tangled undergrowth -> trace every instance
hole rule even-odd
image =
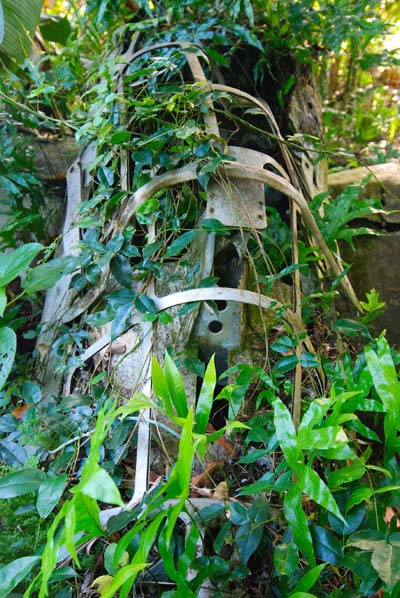
[[[0,596],[71,598],[75,596],[271,596],[292,598],[381,596],[395,598],[400,595],[399,474],[399,354],[382,335],[374,339],[369,324],[386,308],[374,289],[360,302],[347,279],[349,267],[338,257],[338,241],[352,244],[357,236],[368,234],[367,218],[382,211],[377,199],[358,199],[363,185],[346,189],[335,200],[314,183],[330,149],[293,117],[299,85],[317,75],[323,89],[336,69],[348,76],[335,101],[342,102],[375,64],[396,68],[396,55],[380,52],[379,37],[396,8],[389,2],[324,2],[325,12],[306,0],[279,3],[239,0],[210,6],[203,2],[103,2],[47,3],[37,41],[42,51],[0,82],[3,105],[1,187],[6,191],[7,221],[0,234],[4,250],[0,257],[0,407],[1,509]],[[32,163],[32,141],[26,138],[26,131],[43,141],[74,131],[82,153],[68,171],[67,216],[61,236],[46,236],[48,217],[42,207],[55,179],[42,179]],[[355,160],[361,142],[378,141],[377,121],[381,122],[389,143],[395,140],[398,114],[394,105],[378,89],[370,106],[383,105],[378,118],[353,103],[349,121],[353,134],[338,160]],[[240,346],[204,345],[199,323],[207,310],[209,332],[219,334],[237,298],[247,306],[234,314],[244,323]],[[250,225],[239,193],[244,178],[265,196],[268,227]],[[237,194],[243,220],[238,227],[215,218],[212,194],[229,201]],[[335,318],[335,298],[342,292],[353,303],[354,319]],[[328,141],[338,143],[337,114],[332,106],[324,112]],[[242,151],[262,153],[265,169],[244,162]],[[125,362],[133,375],[126,390],[118,376]],[[319,121],[311,102],[310,122]],[[304,173],[308,167],[315,175],[312,182]]]

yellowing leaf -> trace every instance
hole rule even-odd
[[[101,597],[103,596],[105,591],[108,590],[112,583],[114,579],[114,577],[109,575],[103,575],[96,578],[91,585],[91,588],[95,589],[100,596]]]

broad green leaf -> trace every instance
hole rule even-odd
[[[277,437],[281,448],[289,467],[295,471],[298,469],[302,459],[301,452],[299,449],[295,430],[292,418],[287,408],[279,398],[275,398],[273,402],[274,416],[274,423]]]
[[[4,312],[7,305],[7,300],[6,291],[5,287],[0,287],[0,319],[4,314]]]
[[[36,256],[44,247],[38,243],[29,243],[19,247],[13,251],[8,253],[0,253],[0,286],[5,286],[25,270]]]
[[[143,294],[144,295],[138,295],[135,301],[135,306],[141,313],[145,313],[156,314],[157,312],[157,308],[152,298],[148,296]]]
[[[197,230],[191,230],[184,233],[174,240],[171,244],[167,249],[165,253],[165,257],[168,258],[179,255],[189,244],[193,241],[197,234]]]
[[[67,474],[62,474],[53,478],[48,478],[42,482],[39,488],[36,506],[38,512],[41,517],[45,518],[50,514],[61,498],[67,483]]]
[[[258,496],[253,502],[250,506],[248,510],[248,516],[250,520],[257,524],[261,524],[267,522],[270,518],[270,512],[269,503],[267,499],[262,496]]]
[[[23,385],[22,395],[26,403],[32,404],[36,404],[40,402],[42,398],[42,395],[40,387],[37,384],[30,381],[26,381]]]
[[[72,491],[74,493],[80,492],[97,500],[110,504],[115,504],[119,506],[124,506],[119,490],[111,476],[97,464],[92,464],[91,469],[86,473],[79,485],[75,487]]]
[[[4,35],[3,40],[0,46],[0,57],[15,61],[19,63],[29,56],[30,49],[36,26],[39,20],[43,0],[18,0],[18,2],[11,0],[2,0],[2,4],[4,16]]]
[[[313,353],[309,352],[305,352],[301,354],[300,359],[301,366],[304,368],[317,368],[320,366],[320,362]]]
[[[196,598],[197,594],[191,591],[186,580],[186,576],[183,576],[180,570],[176,568],[174,556],[171,544],[172,529],[168,530],[168,525],[166,525],[161,531],[158,542],[158,547],[165,570],[169,578],[175,582],[177,590],[176,595],[179,596],[185,596],[185,598]],[[171,514],[169,518],[168,524],[170,523]],[[174,523],[175,516],[171,521]]]
[[[347,501],[346,506],[346,511],[350,510],[356,505],[369,499],[373,494],[373,490],[370,488],[360,487],[355,490],[350,496]]]
[[[268,472],[262,476],[262,478],[251,484],[239,487],[241,488],[236,494],[236,496],[255,496],[261,494],[259,493],[268,492],[274,489],[274,482],[275,474],[272,472]]]
[[[318,598],[316,595],[305,592],[297,592],[293,594],[290,594],[288,598]]]
[[[186,418],[188,414],[187,398],[182,378],[173,360],[167,352],[165,352],[164,364],[165,376],[170,396],[176,410],[178,417]]]
[[[392,590],[396,583],[400,581],[400,546],[394,546],[385,542],[381,545],[377,546],[373,552],[371,561],[372,565],[386,585],[389,590]]]
[[[205,507],[196,513],[195,520],[204,523],[210,521],[219,517],[225,512],[225,506],[218,502],[216,502]],[[235,504],[240,504],[238,503],[232,503]]]
[[[343,429],[339,426],[329,426],[320,429],[312,430],[304,427],[298,431],[298,443],[300,448],[305,450],[326,449],[335,449],[349,441]]]
[[[75,495],[74,500],[74,507],[76,515],[76,533],[82,532],[89,533],[92,537],[105,535],[100,520],[100,515],[99,517],[100,510],[99,506],[95,499],[82,493],[80,493]]]
[[[291,597],[297,593],[302,593],[306,592],[311,589],[318,580],[322,571],[327,565],[327,563],[323,563],[311,569],[302,577],[293,590],[294,594],[290,594]]]
[[[117,409],[114,413],[114,418],[120,417],[123,419],[128,416],[143,409],[149,408],[153,407],[153,404],[149,398],[140,393],[133,396],[128,402]]]
[[[294,347],[294,343],[292,339],[287,336],[281,336],[272,344],[270,348],[275,351],[279,353],[285,353],[288,351],[292,350]]]
[[[132,314],[133,304],[126,304],[122,305],[117,309],[115,317],[112,322],[111,329],[111,341],[117,338],[126,330],[128,325],[127,322]]]
[[[344,521],[344,519],[329,489],[325,483],[313,469],[309,465],[305,465],[297,471],[298,476],[297,483],[301,490],[305,493],[315,502]]]
[[[352,546],[368,551],[373,551],[379,546],[381,546],[386,543],[385,537],[384,533],[373,530],[363,530],[354,533],[350,537],[347,542],[347,546]]]
[[[97,177],[100,183],[105,187],[110,187],[113,185],[114,179],[114,171],[109,167],[105,165],[101,164],[100,164],[97,171]]]
[[[328,480],[331,491],[335,490],[340,488],[342,484],[349,483],[355,480],[359,479],[365,474],[366,468],[360,460],[358,460],[349,465],[336,470],[331,471],[328,476]]]
[[[200,434],[204,434],[207,428],[213,403],[214,393],[216,382],[216,372],[214,360],[214,356],[210,360],[204,375],[203,381],[197,402],[196,409],[194,431]]]
[[[128,142],[130,139],[131,135],[130,131],[116,131],[111,135],[110,140],[110,144],[115,145],[122,144]]]
[[[27,469],[8,474],[0,479],[0,499],[12,498],[33,492],[36,492],[43,481],[46,477],[46,475],[43,471],[34,469]]]
[[[22,283],[22,286],[26,292],[31,293],[50,288],[64,275],[72,272],[80,266],[80,258],[73,256],[63,256],[65,257],[56,258],[46,263],[29,270],[28,271],[26,276]]]
[[[8,327],[0,328],[0,390],[2,390],[10,373],[14,361],[16,350],[16,336],[15,331]]]
[[[122,286],[126,288],[130,289],[132,285],[133,276],[132,269],[128,260],[126,257],[120,254],[116,254],[118,255],[114,255],[110,261],[110,269],[112,274],[117,282]]]
[[[30,572],[34,565],[40,561],[40,556],[28,556],[26,557],[19,558],[0,568],[0,595],[2,598],[6,598],[11,592]]]
[[[277,361],[274,367],[274,373],[278,374],[282,374],[287,372],[295,368],[298,364],[299,360],[296,354],[291,354],[293,355],[288,355],[282,358]]]
[[[240,527],[236,535],[236,545],[240,556],[243,563],[247,564],[248,560],[252,556],[259,546],[263,535],[263,526],[259,525],[255,525],[252,523],[246,523]]]
[[[340,536],[348,536],[353,533],[359,528],[365,517],[366,508],[364,504],[360,503],[350,510],[346,512],[346,525],[340,520],[335,516],[328,512],[328,520],[331,528],[334,532]]]
[[[311,535],[307,523],[307,518],[302,507],[302,494],[300,490],[297,486],[292,486],[287,493],[284,499],[284,514],[290,530],[299,549],[306,557],[309,563],[314,566],[316,565]]]
[[[334,535],[324,528],[319,526],[312,526],[311,531],[314,542],[314,546],[316,555],[320,561],[333,564],[340,564],[343,557],[343,550],[341,545]]]
[[[282,543],[275,547],[273,557],[274,566],[276,570],[279,575],[284,575],[289,576],[293,574],[297,567],[299,559],[297,550],[293,544]]]
[[[68,38],[72,30],[70,23],[67,17],[62,18],[50,18],[45,20],[41,22],[40,27],[40,31],[42,35],[45,40],[55,42],[65,46]]]
[[[310,406],[305,413],[302,418],[298,431],[299,435],[305,431],[311,430],[315,425],[322,421],[323,418],[332,405],[335,399],[329,398],[318,398],[313,400]]]
[[[265,449],[256,449],[252,450],[246,454],[237,461],[237,463],[242,464],[246,464],[253,463],[266,456],[267,452],[268,451],[264,448]]]

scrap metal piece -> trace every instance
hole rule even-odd
[[[220,221],[227,227],[257,229],[261,230],[266,228],[267,224],[264,191],[264,184],[256,181],[239,179],[233,176],[225,178],[214,178],[209,182],[206,214],[206,218],[214,218]],[[270,161],[269,157],[261,152],[243,147],[228,146],[228,154],[240,163],[258,168],[262,168]]]

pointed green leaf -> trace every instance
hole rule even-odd
[[[194,432],[201,434],[205,434],[207,428],[213,403],[214,393],[216,382],[216,372],[214,360],[214,356],[210,360],[204,375],[203,381],[197,402],[196,409]]]
[[[302,593],[306,592],[311,589],[318,580],[322,571],[327,565],[327,563],[324,563],[312,568],[302,577],[293,590],[294,593]],[[290,594],[291,598],[296,594]]]
[[[163,401],[163,405],[167,414],[170,418],[174,416],[173,407],[167,382],[164,372],[155,356],[153,354],[152,358],[151,371],[152,383],[154,391],[156,396]]]
[[[165,257],[168,258],[179,255],[189,244],[193,241],[197,234],[197,230],[191,230],[184,233],[174,240],[171,244],[167,249],[165,253]]]
[[[292,486],[284,498],[284,514],[289,527],[295,541],[299,549],[306,557],[309,563],[314,566],[316,565],[311,535],[307,523],[307,518],[302,507],[302,494],[300,490],[297,486]]]
[[[302,459],[301,451],[299,450],[296,433],[291,415],[287,408],[279,398],[275,398],[273,402],[274,416],[274,423],[277,437],[282,451],[289,466],[295,471],[296,471],[301,463]]]
[[[297,484],[305,494],[315,502],[330,512],[337,516],[340,520],[345,521],[329,489],[325,483],[314,470],[312,470],[310,466],[304,465],[298,472],[298,477]]]
[[[165,352],[164,364],[165,376],[170,396],[176,410],[178,417],[186,418],[188,414],[187,398],[183,382],[175,363],[168,353],[169,352]]]

